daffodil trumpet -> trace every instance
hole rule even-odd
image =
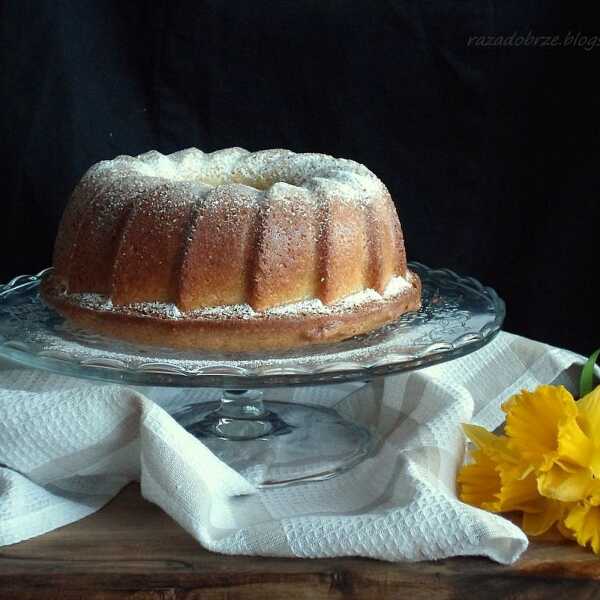
[[[502,435],[492,433],[481,427],[467,424],[463,426],[466,435],[473,445],[469,452],[468,461],[457,474],[461,501],[486,510],[499,513],[517,511],[523,513],[522,526],[527,535],[540,535],[555,525],[564,536],[574,539],[582,546],[589,545],[596,554],[600,554],[600,385],[577,401],[564,386],[543,385],[532,391],[524,390],[510,398],[502,407],[507,417]]]

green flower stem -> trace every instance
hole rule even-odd
[[[600,348],[589,357],[582,370],[580,378],[579,391],[580,398],[582,398],[594,389],[594,368],[597,360],[600,355]]]

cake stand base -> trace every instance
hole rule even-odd
[[[187,405],[172,415],[186,430],[199,439],[219,458],[259,487],[272,487],[328,479],[355,466],[369,454],[373,446],[374,438],[367,428],[344,418],[336,410],[327,407],[267,400],[261,390],[225,390],[220,402],[203,402]]]

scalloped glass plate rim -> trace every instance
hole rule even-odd
[[[321,354],[313,348],[308,360],[323,358],[326,364],[268,365],[269,361],[302,361],[306,356],[253,358],[245,362],[265,362],[265,366],[241,366],[234,361],[215,356],[212,364],[206,365],[211,359],[204,354],[197,364],[187,368],[149,358],[141,365],[129,365],[119,358],[108,356],[96,356],[82,359],[60,350],[46,349],[37,350],[21,340],[0,337],[0,355],[25,365],[79,377],[129,383],[136,385],[158,385],[184,387],[265,387],[285,385],[306,385],[365,379],[424,367],[465,355],[478,349],[490,341],[500,331],[505,315],[504,302],[492,288],[483,285],[472,277],[459,275],[449,269],[433,269],[413,261],[410,265],[422,278],[425,285],[442,282],[463,290],[474,298],[478,297],[489,306],[487,320],[479,329],[466,331],[451,339],[439,339],[421,347],[414,347],[411,352],[400,352],[392,347],[377,356],[378,344],[358,346],[358,350],[371,351],[377,355],[345,360],[344,353],[351,354],[354,350],[343,350],[338,359],[330,360],[336,353],[336,349],[346,342],[327,347],[327,351]],[[25,292],[33,297],[31,293],[50,269],[46,269],[35,275],[17,276],[0,289],[0,305],[12,296]],[[419,316],[425,307],[421,311],[401,318],[408,321]],[[128,355],[143,361],[141,353]],[[430,312],[436,317],[435,305]],[[388,339],[387,346],[393,345]]]

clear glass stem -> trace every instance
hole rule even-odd
[[[202,394],[195,394],[192,402],[174,412],[173,416],[187,431],[201,441],[210,451],[252,483],[260,487],[284,486],[307,481],[328,479],[354,466],[368,456],[378,438],[369,430],[380,422],[382,387],[371,384],[349,390],[342,386],[339,390],[334,386],[326,399],[307,390],[306,399],[331,402],[332,406],[299,402],[284,390],[270,391],[250,390],[236,391],[223,389],[216,400],[202,401]]]
[[[259,390],[224,390],[221,399],[221,405],[218,412],[224,417],[248,419],[249,418],[258,418],[266,414],[263,403],[263,392]]]
[[[269,418],[269,414],[263,404],[263,393],[259,390],[224,390],[219,408],[210,415],[215,434],[228,439],[239,440],[250,440],[269,435],[273,429],[273,425]]]

